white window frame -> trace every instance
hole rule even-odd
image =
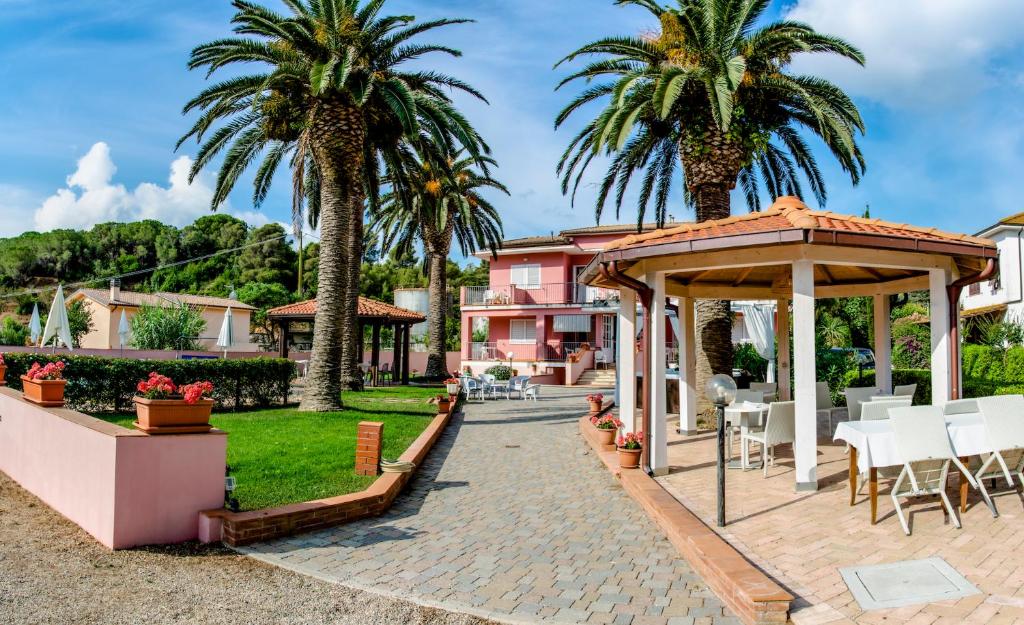
[[[511,344],[536,344],[536,320],[532,318],[526,319],[510,319],[509,336]],[[517,336],[516,327],[523,329],[528,328],[528,332],[524,331],[520,333],[520,338],[515,337]],[[530,338],[522,338],[528,334]]]
[[[512,265],[510,271],[510,283],[517,288],[528,290],[535,290],[541,288],[541,264],[537,263],[524,264]],[[530,272],[536,269],[536,282],[530,281]],[[521,283],[519,279],[521,272],[525,272],[525,279]]]

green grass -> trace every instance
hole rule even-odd
[[[425,400],[438,394],[438,389],[403,387],[369,389],[362,393],[346,392],[343,397],[345,410],[332,413],[306,413],[290,408],[233,413],[215,413],[210,421],[214,426],[228,432],[228,463],[237,482],[236,495],[244,511],[329,497],[362,490],[374,481],[375,477],[359,476],[354,473],[355,444],[359,421],[379,421],[384,423],[384,458],[397,459],[426,427],[436,413],[436,407]],[[97,417],[130,428],[135,414],[97,415]]]

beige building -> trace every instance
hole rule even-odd
[[[234,345],[228,350],[233,352],[260,351],[260,347],[250,340],[250,316],[254,308],[237,300],[226,298],[170,293],[141,293],[121,290],[119,286],[112,284],[109,290],[97,289],[80,289],[68,298],[69,302],[80,300],[84,301],[86,308],[91,312],[94,328],[81,339],[80,348],[117,349],[122,347],[118,331],[122,311],[124,311],[129,322],[142,305],[155,306],[169,306],[184,303],[200,311],[207,324],[199,341],[207,349],[213,351],[221,349],[215,345],[222,325],[226,309],[230,307],[233,314],[233,329]]]

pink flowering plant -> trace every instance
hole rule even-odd
[[[25,375],[29,379],[37,381],[46,380],[63,380],[63,372],[66,366],[63,361],[49,362],[44,367],[35,361]]]
[[[201,400],[211,399],[214,388],[214,385],[208,381],[202,381],[182,386],[179,390],[183,398],[186,403],[193,404]]]
[[[600,417],[594,416],[590,418],[591,422],[597,429],[606,430],[616,430],[622,427],[622,422],[610,415],[605,415]]]
[[[603,402],[604,396],[598,393],[599,394],[593,394],[587,395],[586,400],[589,402],[594,402],[599,403]]]
[[[636,432],[634,433],[627,433],[618,437],[617,442],[618,449],[637,450],[642,449],[642,432]]]
[[[187,403],[194,404],[200,400],[211,398],[214,387],[212,383],[208,381],[197,382],[179,387],[167,376],[154,372],[150,372],[148,379],[140,381],[137,385],[137,392],[143,397],[153,400],[182,399]]]

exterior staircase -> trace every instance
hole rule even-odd
[[[610,367],[605,369],[594,369],[588,370],[582,374],[574,386],[592,387],[597,388],[614,388],[615,384],[615,369]]]

